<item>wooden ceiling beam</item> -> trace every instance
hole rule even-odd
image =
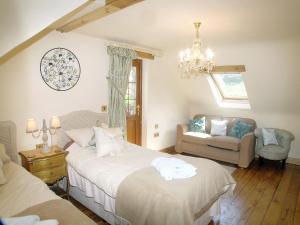
[[[95,0],[88,0],[88,1],[84,3],[66,15],[62,17],[45,28],[30,38],[15,47],[8,52],[0,58],[0,65],[2,64],[26,48],[30,46],[51,32],[59,27],[75,15],[92,3]]]
[[[120,10],[140,2],[145,0],[107,0],[105,6],[98,8],[93,11],[73,20],[57,29],[58,31],[63,32],[68,32],[78,28],[91,22],[107,16]]]
[[[246,72],[246,70],[245,65],[227,65],[223,66],[215,66],[212,71],[211,73],[239,73]]]
[[[154,60],[154,55],[153,54],[141,51],[136,51],[137,55],[141,58],[150,59],[150,60]]]

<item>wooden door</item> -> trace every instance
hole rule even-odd
[[[138,59],[137,60],[133,60],[131,72],[129,78],[129,83],[126,96],[125,97],[125,103],[127,107],[127,140],[132,143],[139,145],[141,145],[141,137],[142,137],[141,133],[142,111],[142,61]]]

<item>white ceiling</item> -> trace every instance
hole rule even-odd
[[[101,38],[124,42],[141,46],[164,50],[176,46],[189,46],[194,36],[193,21],[201,21],[203,24],[200,31],[203,42],[209,45],[222,45],[230,43],[243,42],[261,41],[273,39],[282,39],[296,36],[300,36],[300,0],[201,0],[147,0],[142,2],[77,29],[76,32]]]

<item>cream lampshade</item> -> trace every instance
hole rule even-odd
[[[60,121],[58,117],[57,116],[53,116],[50,121],[50,128],[52,129],[56,129],[60,128]]]
[[[32,119],[28,119],[27,122],[26,129],[26,133],[32,133],[38,131],[38,129],[37,124],[35,120],[31,118]]]

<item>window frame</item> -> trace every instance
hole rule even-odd
[[[215,75],[232,74],[238,74],[242,76],[243,76],[241,72],[219,72],[217,73],[211,73],[210,76],[212,79],[217,89],[223,100],[228,101],[249,101],[248,94],[249,93],[247,93],[247,97],[241,97],[233,96],[229,97],[225,95],[223,90],[219,83],[215,77]],[[243,80],[244,85],[245,87],[245,83]],[[247,90],[245,91],[247,92]]]

